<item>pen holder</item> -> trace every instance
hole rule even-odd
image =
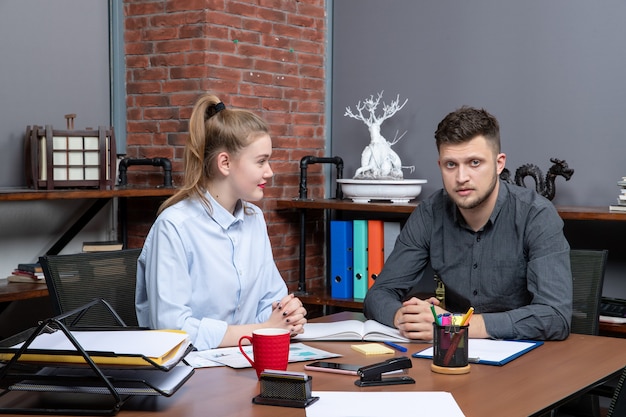
[[[443,326],[433,323],[433,363],[430,368],[434,372],[446,374],[461,374],[468,373],[470,370],[468,351],[468,329],[469,325],[460,326],[456,325],[451,325]]]

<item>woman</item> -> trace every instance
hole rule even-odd
[[[248,202],[262,199],[267,181],[274,175],[269,164],[272,147],[267,125],[260,117],[246,110],[227,109],[215,95],[204,95],[195,104],[190,120],[190,134],[184,155],[184,185],[160,207],[158,216],[148,235],[138,261],[136,303],[139,325],[157,329],[182,329],[188,333],[195,347],[200,350],[237,345],[239,338],[261,327],[285,328],[294,334],[303,332],[306,312],[299,299],[290,294],[274,262],[264,218],[260,208]]]

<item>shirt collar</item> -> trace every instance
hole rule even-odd
[[[208,212],[209,216],[218,224],[224,229],[227,229],[234,224],[238,222],[243,221],[244,211],[243,204],[241,200],[237,202],[234,215],[227,210],[216,201],[208,191],[204,194],[210,203],[212,209],[212,213]]]

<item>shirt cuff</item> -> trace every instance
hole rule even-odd
[[[224,321],[212,319],[203,318],[200,322],[193,344],[197,350],[205,350],[217,348],[222,341],[229,325]]]
[[[504,312],[500,313],[485,313],[481,314],[485,325],[485,329],[491,338],[498,339],[514,339],[516,338],[513,327],[513,322],[509,314]]]

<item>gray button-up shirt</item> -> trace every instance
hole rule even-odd
[[[429,262],[446,286],[446,308],[451,312],[464,313],[470,305],[483,316],[487,332],[492,338],[516,339],[561,340],[569,335],[572,310],[572,281],[569,257],[569,245],[563,234],[563,223],[552,203],[532,190],[501,182],[496,206],[486,225],[476,233],[468,227],[454,204],[443,190],[438,191],[416,207],[403,228],[390,255],[377,279],[366,295],[364,311],[368,318],[393,326],[393,318],[403,299],[423,277],[424,269]]]

